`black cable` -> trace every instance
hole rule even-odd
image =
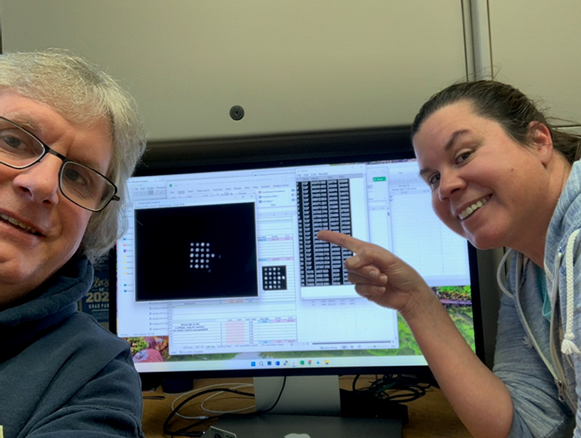
[[[355,392],[366,392],[367,390],[367,388],[359,389],[357,389],[357,383],[361,375],[356,375],[353,380],[352,385],[352,391]],[[375,378],[376,380],[370,384],[372,385],[381,378],[383,378],[376,375]]]
[[[354,392],[367,394],[374,397],[399,403],[405,403],[413,401],[425,395],[428,388],[432,386],[430,383],[421,381],[416,377],[412,375],[398,374],[389,374],[378,378],[374,381],[370,383],[368,387],[356,389],[356,385],[360,376],[358,375],[354,378],[352,386]]]
[[[286,384],[287,378],[285,375],[283,378],[283,382],[277,398],[273,405],[269,408],[265,410],[254,413],[257,414],[261,414],[269,412],[275,408],[279,402],[283,393]]]

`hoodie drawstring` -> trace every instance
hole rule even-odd
[[[580,354],[581,352],[574,341],[575,337],[573,330],[574,314],[574,277],[574,268],[573,264],[574,258],[573,253],[575,240],[580,230],[576,229],[570,236],[567,243],[565,258],[566,277],[566,328],[564,338],[561,346],[561,350],[563,354],[569,355],[573,353]]]
[[[502,258],[498,266],[496,275],[497,279],[497,283],[503,293],[511,298],[515,298],[514,296],[508,289],[505,282],[503,270],[507,261],[508,257],[512,254],[513,250],[509,248],[505,253]]]

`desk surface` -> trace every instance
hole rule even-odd
[[[454,438],[467,438],[471,436],[458,418],[438,388],[430,388],[425,396],[412,402],[407,403],[409,419],[403,430],[403,438],[435,438],[439,437]],[[163,434],[163,425],[171,411],[171,403],[181,394],[165,394],[159,389],[154,392],[144,392],[143,432],[147,438],[165,438],[168,436]],[[242,408],[252,404],[253,400],[249,398],[244,398],[230,394],[223,394],[205,403],[206,408],[222,411]],[[182,408],[180,412],[184,415],[194,416],[205,415],[200,406],[200,401],[196,398]],[[217,383],[234,381],[252,383],[251,379],[205,379],[196,381],[196,389]],[[175,417],[170,424],[173,431],[192,422]],[[351,379],[341,378],[341,387],[347,387],[350,383]],[[151,399],[147,396],[164,396],[164,399]],[[199,399],[207,398],[203,396]]]

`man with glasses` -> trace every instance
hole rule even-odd
[[[117,187],[105,175],[90,167],[72,160],[52,149],[35,135],[23,127],[8,119],[0,116],[0,163],[15,169],[25,169],[39,163],[48,153],[62,159],[62,163],[59,173],[59,188],[61,192],[67,199],[81,207],[94,212],[98,212],[104,209],[112,199],[119,202],[120,198],[116,195]]]
[[[0,437],[143,437],[140,426],[142,404],[139,377],[134,368],[128,344],[105,330],[91,317],[77,311],[77,303],[93,285],[93,263],[109,250],[125,229],[121,213],[125,199],[126,183],[144,149],[145,141],[142,126],[133,101],[108,75],[82,59],[63,51],[0,54],[0,336]]]

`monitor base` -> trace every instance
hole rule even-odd
[[[310,438],[348,438],[359,437],[402,438],[402,424],[400,420],[376,418],[363,418],[328,416],[290,415],[269,414],[251,415],[225,415],[220,418],[209,431],[212,438],[234,438],[283,437],[293,434],[306,435]]]

